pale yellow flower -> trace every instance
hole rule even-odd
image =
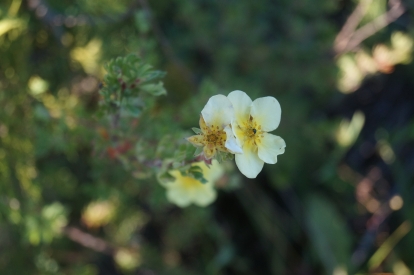
[[[238,146],[230,126],[230,124],[234,118],[234,110],[231,103],[227,97],[223,95],[216,95],[211,97],[202,111],[199,122],[201,128],[199,133],[186,139],[193,145],[204,148],[202,153],[207,160],[213,158],[218,151],[229,153],[242,153],[242,149]]]
[[[267,97],[259,98],[252,102],[249,96],[245,93],[241,91],[234,91],[227,95],[233,106],[235,113],[235,117],[232,123],[232,129],[238,144],[243,150],[243,154],[236,154],[235,157],[236,164],[242,174],[249,178],[255,178],[262,169],[265,162],[274,165],[277,161],[277,156],[284,153],[286,145],[284,140],[280,137],[267,133],[274,130],[279,126],[281,115],[281,108],[279,102],[273,97]]]
[[[215,200],[217,195],[213,184],[222,176],[223,170],[217,161],[214,159],[209,167],[203,162],[198,162],[191,165],[193,166],[197,166],[201,168],[203,176],[208,182],[203,183],[193,177],[187,176],[183,176],[180,171],[176,170],[168,172],[175,178],[173,181],[162,184],[167,190],[167,198],[170,202],[175,204],[180,207],[186,207],[193,203],[193,204],[204,207],[210,204]]]

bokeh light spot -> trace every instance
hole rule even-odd
[[[403,204],[403,200],[400,195],[397,195],[393,196],[389,202],[389,205],[392,210],[396,211],[402,208]]]

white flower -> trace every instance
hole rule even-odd
[[[252,102],[249,96],[245,93],[241,91],[234,91],[227,95],[235,110],[235,118],[232,124],[232,129],[238,144],[243,150],[243,154],[239,154],[235,155],[236,164],[240,171],[248,178],[255,178],[262,169],[265,162],[274,165],[277,161],[277,156],[284,153],[286,145],[284,140],[278,136],[267,133],[276,129],[279,125],[281,117],[281,108],[279,102],[273,97],[267,97],[259,98]]]
[[[174,181],[163,184],[167,191],[167,198],[170,202],[175,204],[180,207],[186,207],[193,203],[203,207],[209,205],[215,200],[217,195],[214,186],[214,182],[218,180],[223,174],[223,170],[217,161],[215,159],[209,167],[203,162],[198,162],[191,165],[194,166],[199,166],[202,170],[203,176],[207,181],[205,184],[192,177],[188,176],[182,176],[181,171],[175,170],[169,172],[175,179]]]
[[[223,152],[238,153],[242,153],[242,149],[238,146],[230,126],[230,124],[234,118],[234,110],[232,104],[226,96],[222,95],[216,95],[211,97],[202,111],[199,122],[201,130],[199,134],[187,138],[187,140],[196,146],[203,147],[203,153],[206,159],[210,159],[213,158],[218,150]]]

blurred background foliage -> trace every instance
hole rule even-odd
[[[207,1],[87,0],[3,0],[0,6],[0,274],[76,274],[82,275],[149,274],[366,274],[387,272],[399,275],[413,274],[414,269],[413,197],[414,149],[414,67],[412,61],[414,26],[412,1],[384,0]],[[288,147],[276,165],[267,165],[257,179],[249,180],[241,176],[231,161],[223,165],[227,173],[216,183],[219,193],[216,203],[206,208],[192,206],[181,209],[166,201],[165,190],[153,175],[160,158],[171,156],[198,123],[199,113],[211,95],[226,94],[237,89],[245,91],[253,98],[270,95],[278,98],[283,110],[281,126],[274,132],[286,141]],[[167,73],[163,83],[168,95],[137,102],[137,106],[146,106],[146,110],[136,119],[137,109],[118,118],[99,115],[105,64],[111,59],[135,53],[145,62]]]

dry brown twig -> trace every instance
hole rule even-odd
[[[87,247],[95,251],[110,255],[113,255],[117,248],[114,247],[104,240],[94,236],[88,233],[84,232],[79,229],[75,227],[70,226],[66,228],[65,228],[63,232],[68,238],[77,243],[85,247]]]
[[[399,18],[406,10],[400,0],[390,0],[389,3],[390,9],[386,12],[365,25],[356,30],[356,28],[362,19],[366,12],[370,3],[373,0],[364,0],[366,1],[361,1],[350,16],[337,36],[334,43],[335,54],[340,55],[356,49],[363,41]]]

